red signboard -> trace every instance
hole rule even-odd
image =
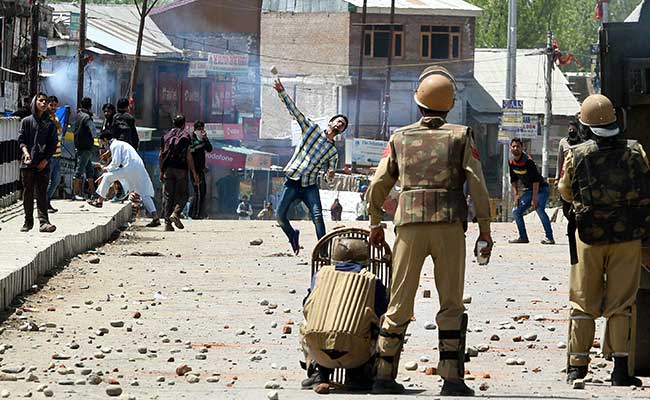
[[[201,102],[201,85],[200,80],[192,79],[183,79],[182,84],[181,109],[183,113],[188,121],[193,121],[201,118],[202,105]]]
[[[233,85],[229,82],[213,82],[211,86],[211,97],[210,116],[217,116],[227,114],[231,114],[233,110]]]
[[[178,91],[178,82],[176,74],[172,73],[161,72],[159,75],[159,102],[168,105],[178,105],[179,96]]]
[[[206,163],[209,165],[221,167],[232,168],[244,168],[246,164],[246,156],[247,155],[233,152],[231,152],[221,149],[213,149],[213,151],[209,153],[206,153]]]
[[[231,140],[243,140],[244,134],[243,130],[243,126],[238,124],[223,124],[224,139]]]

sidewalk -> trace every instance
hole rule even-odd
[[[66,200],[53,201],[53,206],[60,211],[50,216],[51,222],[57,226],[57,231],[49,234],[38,232],[38,222],[28,234],[20,232],[24,216],[21,202],[8,208],[0,210],[0,289],[0,311],[6,309],[14,297],[27,290],[33,285],[37,277],[75,255],[88,250],[106,241],[117,228],[127,223],[131,212],[130,203],[121,204],[105,203],[102,209],[94,208],[82,202],[73,202]]]

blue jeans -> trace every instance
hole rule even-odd
[[[94,173],[92,160],[93,152],[92,150],[77,150],[77,167],[74,176],[77,179],[82,179],[85,172],[86,179],[94,179]]]
[[[294,231],[287,216],[291,205],[296,200],[301,200],[309,208],[311,219],[315,226],[318,239],[324,236],[326,231],[322,213],[322,207],[320,198],[318,185],[316,184],[304,187],[303,188],[300,181],[295,181],[290,179],[286,179],[282,189],[281,196],[277,210],[277,220],[280,226],[290,241],[293,239]]]
[[[526,211],[530,208],[532,201],[532,189],[530,190],[526,190],[521,197],[517,206],[514,210],[514,217],[519,233],[519,239],[528,239],[523,216]],[[544,228],[546,239],[553,240],[553,234],[550,220],[545,210],[550,194],[550,186],[546,186],[539,189],[538,194],[538,204],[536,210]]]
[[[48,188],[48,201],[50,201],[53,197],[60,182],[61,174],[60,161],[60,157],[52,157],[49,162],[50,168],[50,180]]]

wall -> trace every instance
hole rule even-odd
[[[272,87],[273,78],[268,70],[275,64],[289,94],[296,99],[296,103],[306,116],[315,118],[335,115],[341,107],[343,87],[351,84],[349,77],[349,13],[305,13],[301,14],[264,12],[261,21],[261,40],[260,53],[264,55],[261,60],[261,98],[262,118],[260,138],[285,138],[290,136],[290,126],[291,118]]]
[[[416,78],[425,67],[431,65],[441,65],[448,69],[457,79],[473,77],[473,62],[475,43],[475,17],[449,17],[430,15],[395,15],[395,23],[403,25],[403,57],[393,59],[393,66],[392,77],[397,80]],[[461,55],[460,60],[438,60],[424,59],[420,57],[420,25],[459,26],[461,29]],[[361,44],[361,27],[362,15],[358,13],[351,14],[349,31],[350,37],[350,65],[359,66],[359,52]],[[377,58],[365,57],[364,62],[364,77],[385,77],[385,68],[380,68],[387,64],[387,58]],[[391,16],[383,14],[367,14],[367,24],[388,24]]]

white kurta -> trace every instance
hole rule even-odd
[[[142,197],[153,197],[155,193],[153,187],[151,180],[137,151],[129,144],[125,142],[117,140],[113,140],[110,146],[111,158],[111,163],[105,168],[109,171],[102,174],[102,180],[97,189],[97,193],[104,198],[107,196],[110,186],[116,181],[120,182],[125,192],[134,192],[138,194]]]

